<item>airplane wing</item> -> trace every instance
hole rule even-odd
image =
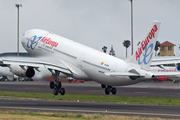
[[[46,59],[48,58],[31,58],[17,57],[19,58],[15,57],[17,58],[0,58],[0,60],[2,63],[8,65],[6,66],[10,66],[12,64],[16,64],[20,66],[21,68],[28,67],[32,67],[36,69],[38,72],[38,68],[42,67],[46,68],[51,71],[52,70],[56,70],[66,74],[72,74],[71,70],[58,59],[52,58]]]
[[[152,59],[151,65],[158,65],[169,64],[173,64],[180,63],[180,57],[176,57],[173,56],[169,57],[159,57]]]

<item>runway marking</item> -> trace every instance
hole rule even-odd
[[[16,109],[31,110],[37,110],[52,111],[62,111],[71,112],[75,112],[90,113],[101,113],[116,114],[122,114],[137,115],[145,115],[160,116],[167,116],[176,117],[180,117],[180,115],[176,114],[165,114],[151,113],[144,113],[130,112],[123,112],[109,111],[108,110],[100,111],[85,110],[74,110],[70,109],[72,110],[68,109],[58,109],[44,108],[34,108],[20,107],[6,107],[0,106],[0,108],[11,109]]]
[[[147,92],[134,92],[137,93],[149,93]]]

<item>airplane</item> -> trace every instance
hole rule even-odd
[[[12,81],[14,78],[16,79],[19,77],[17,76],[11,72],[9,68],[8,67],[4,67],[0,66],[0,76],[6,76],[8,80]]]
[[[177,79],[180,77],[180,74],[179,71],[180,73],[180,70],[177,68],[180,66],[164,66],[162,65],[154,66],[152,64],[149,71],[156,72],[167,73],[167,72],[172,73],[172,74],[172,75],[170,75],[168,74],[168,76],[165,74],[161,76],[156,76],[158,77],[154,78],[154,80],[163,81]],[[174,73],[176,73],[177,73],[177,74],[177,75],[173,75],[173,72]],[[178,74],[179,72],[179,74],[178,76]]]
[[[53,94],[56,95],[59,93],[64,96],[65,90],[59,81],[59,75],[63,74],[69,77],[72,77],[76,79],[91,80],[100,83],[102,88],[105,88],[105,93],[107,96],[111,92],[114,96],[117,91],[115,86],[120,86],[134,84],[155,77],[156,75],[160,75],[160,73],[153,73],[149,71],[150,66],[155,44],[158,34],[160,27],[160,22],[154,21],[138,48],[135,52],[129,59],[125,60],[120,59],[113,56],[108,55],[104,53],[89,47],[68,39],[57,35],[51,32],[39,29],[32,29],[25,32],[22,37],[21,42],[26,51],[33,56],[38,56],[38,58],[14,58],[10,59],[5,58],[1,58],[2,63],[7,65],[15,75],[27,77],[33,77],[36,72],[41,72],[39,68],[43,67],[51,72],[56,82],[50,82],[50,88],[53,89]]]
[[[151,65],[157,65],[170,64],[176,64],[178,65],[176,65],[178,70],[180,70],[180,66],[178,64],[180,64],[180,57],[178,56],[161,56],[157,57],[156,56],[153,60],[152,58],[152,62]]]

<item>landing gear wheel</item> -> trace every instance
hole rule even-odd
[[[57,84],[57,88],[60,89],[61,87],[61,82],[58,82]]]
[[[115,87],[112,87],[111,91],[113,95],[115,95],[117,91]]]
[[[102,84],[101,83],[101,87],[104,88],[106,87],[106,85]]]
[[[50,88],[53,89],[54,89],[54,85],[55,87],[54,82],[50,82]]]
[[[109,89],[113,88],[111,87],[113,86],[108,86]]]
[[[54,88],[53,90],[53,94],[55,95],[59,95],[58,94],[59,89],[58,88]]]
[[[61,95],[64,95],[65,93],[65,89],[63,88],[62,87],[59,91]]]
[[[105,94],[108,95],[109,95],[110,91],[109,87],[106,87],[105,90]]]

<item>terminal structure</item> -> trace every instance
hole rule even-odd
[[[160,46],[160,56],[174,56],[174,46],[176,46],[176,45],[168,41],[163,42]]]

